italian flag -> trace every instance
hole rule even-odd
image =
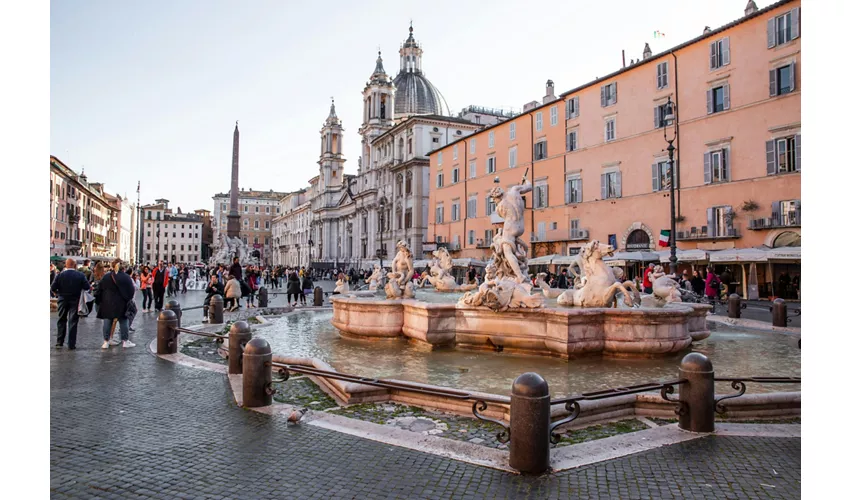
[[[670,230],[660,230],[659,246],[664,247],[669,247]]]

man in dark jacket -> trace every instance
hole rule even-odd
[[[112,263],[112,270],[101,279],[99,286],[99,301],[97,311],[97,318],[103,319],[103,341],[102,349],[108,349],[113,320],[117,320],[120,330],[123,347],[127,348],[136,346],[129,339],[129,323],[126,314],[127,306],[130,301],[134,300],[135,288],[133,281],[126,273],[119,272],[121,260],[117,259]]]
[[[211,298],[216,295],[224,296],[224,287],[218,280],[217,275],[213,273],[210,277],[210,280],[206,289],[206,297],[203,304],[204,321],[208,321],[208,314]]]
[[[232,277],[241,282],[243,277],[241,264],[239,262],[239,258],[234,256],[233,262],[228,271],[228,274]]]
[[[167,269],[166,269],[164,261],[160,261],[158,267],[154,268],[153,273],[153,282],[152,286],[154,297],[154,307],[157,313],[161,311],[163,307],[164,296],[167,285],[168,286],[170,277]]]
[[[562,268],[561,273],[558,278],[556,288],[561,289],[567,289],[568,287],[568,279],[567,270],[564,268]]]
[[[79,317],[78,310],[79,302],[82,291],[90,289],[90,285],[84,274],[76,270],[76,260],[68,258],[65,263],[65,269],[55,277],[51,286],[51,291],[58,296],[58,307],[57,338],[56,347],[61,348],[64,344],[66,333],[68,333],[68,348],[73,351],[76,347],[76,340]]]

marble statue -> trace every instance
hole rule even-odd
[[[452,259],[449,253],[445,248],[441,247],[432,253],[433,259],[429,267],[429,274],[423,274],[420,283],[421,287],[426,281],[435,287],[436,291],[441,292],[454,292],[461,291],[465,292],[478,288],[478,284],[467,284],[459,285],[451,274],[453,266]]]
[[[392,262],[392,272],[386,275],[389,281],[385,287],[388,299],[395,298],[414,298],[412,278],[414,271],[412,254],[406,241],[400,240],[396,243],[397,253]]]
[[[239,257],[240,262],[243,266],[260,264],[259,259],[253,256],[251,251],[247,245],[241,239],[236,237],[232,238],[227,237],[223,231],[220,235],[220,239],[217,252],[213,256],[211,260],[213,263],[220,264],[218,263],[231,264],[233,257]]]
[[[675,280],[675,275],[665,273],[662,265],[656,265],[653,272],[647,277],[652,284],[653,293],[642,296],[642,300],[646,302],[651,307],[662,307],[668,304],[678,302],[682,302],[682,294],[678,284]]]
[[[564,306],[591,307],[610,307],[617,305],[617,292],[623,293],[623,302],[630,307],[636,304],[640,304],[640,295],[636,286],[632,281],[618,282],[615,276],[614,270],[603,262],[603,257],[613,255],[613,247],[595,240],[587,243],[579,253],[580,266],[583,275],[577,281],[581,286],[563,292],[558,298],[558,304]]]
[[[547,298],[556,298],[565,291],[565,289],[553,288],[545,281],[547,274],[545,273],[537,273],[537,282],[542,291],[542,294]]]
[[[387,276],[388,281],[384,288],[387,299],[399,299],[414,298],[413,282],[408,282],[404,285],[400,284],[403,277],[402,273],[394,272],[389,272]]]
[[[385,286],[386,280],[386,271],[377,264],[375,264],[372,272],[369,277],[365,280],[368,285],[368,289],[371,291],[374,291]]]
[[[491,248],[493,256],[485,271],[485,279],[475,292],[467,292],[457,303],[461,306],[484,306],[496,311],[504,311],[510,308],[539,308],[543,306],[544,296],[532,294],[527,261],[528,245],[520,238],[524,232],[524,213],[525,205],[522,195],[532,190],[532,184],[523,176],[521,184],[508,188],[507,192],[497,185],[489,191],[489,195],[496,203],[496,213],[505,220],[503,225],[497,229],[492,241]],[[494,181],[500,183],[498,177]]]
[[[350,291],[348,282],[344,273],[339,273],[338,278],[336,282],[336,287],[333,291],[334,293],[345,294],[349,293]]]

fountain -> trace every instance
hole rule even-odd
[[[562,291],[553,305],[543,294],[533,292],[527,269],[528,246],[521,238],[524,232],[524,202],[521,196],[533,188],[524,176],[522,183],[504,190],[497,184],[488,193],[496,203],[496,213],[504,220],[497,223],[491,247],[493,256],[487,266],[484,280],[476,289],[467,291],[456,303],[416,299],[411,277],[413,272],[412,258],[405,242],[399,242],[385,289],[387,299],[344,296],[333,298],[333,326],[346,335],[372,339],[405,338],[429,348],[452,346],[563,357],[599,353],[609,356],[647,358],[674,354],[709,336],[705,317],[711,306],[681,302],[676,282],[668,276],[653,277],[659,292],[641,297],[634,282],[618,282],[618,273],[603,262],[603,257],[612,253],[613,247],[591,240],[582,249],[578,260],[579,276],[574,289]],[[445,284],[446,291],[463,291],[444,276],[452,261],[436,251],[434,255],[439,264],[428,281]]]
[[[429,274],[423,275],[418,286],[424,286],[425,282],[430,283],[439,292],[455,292],[460,291],[464,292],[472,290],[479,286],[476,284],[459,285],[451,274],[453,266],[452,258],[449,253],[445,248],[442,247],[432,252],[433,258],[429,267]]]

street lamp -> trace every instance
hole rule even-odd
[[[675,148],[673,144],[677,137],[677,128],[675,125],[676,115],[675,104],[668,95],[668,100],[665,107],[664,122],[664,138],[668,145],[667,149],[669,156],[669,160],[668,164],[670,184],[670,219],[671,227],[669,239],[670,255],[670,273],[675,275],[677,270],[676,243],[676,221],[675,198],[674,154]],[[672,126],[672,137],[668,137],[667,127]]]
[[[383,268],[383,239],[384,215],[385,205],[383,199],[379,206],[379,222],[380,246],[378,250],[380,265],[381,268]]]

